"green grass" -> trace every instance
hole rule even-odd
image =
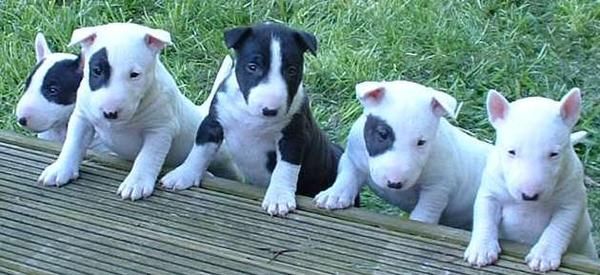
[[[584,112],[576,128],[590,132],[591,138],[576,148],[589,176],[600,183],[600,164],[599,155],[600,137],[600,2],[590,0],[496,1],[394,1],[339,0],[325,1],[156,1],[132,0],[119,3],[93,1],[37,2],[0,0],[0,128],[19,130],[12,115],[15,104],[22,90],[24,80],[34,62],[33,39],[37,31],[44,31],[54,50],[75,52],[74,48],[65,48],[73,28],[117,21],[130,21],[169,30],[173,36],[175,45],[165,50],[161,58],[176,78],[181,90],[195,102],[202,103],[210,86],[219,62],[228,51],[222,40],[222,31],[229,27],[267,20],[281,21],[316,34],[320,42],[318,58],[308,57],[308,70],[305,80],[311,95],[314,112],[318,120],[334,140],[344,143],[349,127],[362,111],[354,97],[353,87],[359,81],[405,79],[419,82],[450,93],[465,104],[457,123],[483,139],[493,139],[493,132],[485,116],[484,97],[488,89],[494,88],[504,93],[511,100],[526,96],[538,95],[558,99],[574,85],[584,90]],[[600,188],[589,189],[589,206],[596,226],[595,237],[600,246]],[[365,191],[365,206],[385,213],[399,214],[397,209],[392,208]]]

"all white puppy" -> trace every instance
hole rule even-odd
[[[65,139],[68,120],[73,111],[79,85],[83,76],[83,71],[80,65],[82,60],[79,56],[67,53],[53,53],[50,49],[43,34],[37,33],[35,40],[36,65],[26,80],[25,91],[16,106],[16,112],[17,122],[24,128],[37,133],[37,137],[41,139],[63,143]],[[99,139],[95,137],[89,148],[99,152],[110,152],[107,148],[103,146]]]
[[[382,198],[410,213],[410,219],[433,224],[439,223],[450,226],[462,228],[470,228],[472,221],[472,207],[487,155],[491,148],[490,144],[475,139],[449,123],[443,116],[455,116],[456,100],[448,94],[409,81],[394,81],[392,82],[363,82],[356,86],[357,96],[364,108],[364,112],[354,124],[350,132],[346,149],[340,161],[337,178],[333,186],[315,197],[317,207],[336,209],[351,206],[363,183],[368,182],[370,187]]]
[[[105,25],[78,29],[73,32],[70,45],[81,44],[83,57],[85,61],[83,79],[78,91],[76,105],[70,120],[63,149],[56,161],[44,170],[38,180],[45,185],[53,185],[58,186],[78,177],[79,166],[87,146],[96,131],[104,144],[121,157],[130,160],[134,160],[132,170],[118,189],[118,194],[123,198],[137,199],[148,196],[153,192],[156,179],[163,163],[174,166],[183,162],[194,142],[194,134],[200,123],[202,116],[200,109],[180,93],[173,78],[159,60],[159,51],[171,43],[170,34],[166,31],[129,23],[114,23]]]
[[[571,130],[579,118],[581,103],[580,89],[574,88],[558,102],[546,98],[532,97],[521,99],[509,104],[503,96],[495,91],[490,91],[487,98],[487,107],[489,119],[496,131],[496,144],[489,156],[475,204],[474,225],[471,241],[465,253],[465,259],[473,265],[482,266],[490,264],[497,260],[500,249],[498,238],[534,245],[525,259],[532,270],[547,271],[557,269],[560,265],[562,254],[568,251],[584,254],[593,258],[598,258],[590,233],[592,224],[587,209],[586,193],[582,165],[574,151],[571,140],[578,141],[575,135],[569,137]]]

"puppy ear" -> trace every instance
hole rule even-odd
[[[38,63],[45,57],[49,54],[51,54],[52,53],[43,34],[40,32],[36,34],[35,41],[35,47],[36,59]]]
[[[455,98],[448,94],[443,92],[438,91],[434,91],[431,103],[431,107],[434,114],[439,117],[444,116],[448,116],[452,118],[456,118],[456,113],[455,111],[457,106],[457,102]]]
[[[318,43],[316,38],[313,34],[306,32],[300,31],[296,33],[296,38],[298,42],[302,45],[304,51],[305,51],[309,50],[312,55],[316,56],[317,47],[317,43]]]
[[[96,37],[97,28],[95,27],[82,27],[84,28],[75,29],[72,34],[71,39],[68,45],[70,47],[76,44],[81,44],[82,48],[86,48],[90,47],[93,43],[95,41]]]
[[[236,49],[239,48],[241,42],[243,42],[248,36],[251,32],[252,28],[250,27],[238,27],[236,28],[230,29],[225,31],[224,34],[224,38],[227,48],[232,48]]]
[[[487,108],[488,118],[492,126],[496,127],[500,121],[504,120],[508,114],[509,108],[509,103],[503,95],[498,92],[494,90],[489,90],[487,97]]]
[[[356,91],[356,95],[360,102],[364,107],[370,107],[378,105],[382,100],[386,92],[383,83],[379,82],[369,81],[358,83],[355,87]]]
[[[563,120],[569,127],[573,127],[575,125],[579,118],[581,110],[581,92],[579,88],[573,88],[561,99],[560,104],[560,115]]]
[[[145,41],[148,46],[155,52],[158,52],[163,49],[167,46],[172,44],[171,37],[170,33],[164,30],[160,29],[155,29],[149,28],[145,37]]]

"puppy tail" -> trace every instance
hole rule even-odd
[[[588,132],[584,131],[579,131],[571,134],[570,137],[571,142],[573,145],[577,144],[581,142],[588,136]]]

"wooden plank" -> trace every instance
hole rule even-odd
[[[53,273],[36,267],[32,265],[24,265],[19,262],[16,262],[12,260],[5,258],[0,254],[0,273],[5,274],[15,274],[15,275],[19,274],[42,275],[46,275],[59,274],[57,273]]]
[[[460,251],[455,251],[454,256],[449,259],[445,260],[447,261],[452,262],[458,262],[460,266],[457,268],[465,268],[466,264],[462,260],[462,247]],[[440,256],[442,261],[444,258],[448,258],[448,255],[440,255],[438,257],[433,259],[440,260]],[[406,247],[401,247],[396,249],[399,251],[406,250]],[[418,258],[414,258],[415,263],[417,263],[423,260]],[[399,254],[401,255],[398,259],[398,260],[402,260],[405,256],[406,255]],[[372,240],[370,239],[366,239],[365,242],[372,242]],[[493,271],[493,267],[486,269],[489,271]],[[349,237],[350,238],[355,238],[355,234]],[[75,184],[73,185],[75,186],[79,186],[79,182]],[[518,267],[522,268],[522,264],[519,264]],[[339,248],[339,243],[335,246]],[[418,246],[423,246],[423,244],[418,244]],[[511,272],[517,272],[516,270],[512,270]],[[337,232],[335,232],[331,234],[337,234]],[[379,253],[382,249],[378,249]],[[352,244],[350,244],[349,247],[352,247]],[[111,196],[115,196],[112,193]],[[386,239],[386,236],[382,237]],[[386,246],[382,246],[383,249]],[[505,269],[503,272],[507,272]],[[388,244],[388,249],[390,248]],[[97,185],[93,185],[94,187]],[[276,219],[274,220],[278,220],[280,219]],[[286,232],[286,234],[288,233],[290,232]],[[316,229],[319,230],[319,228]],[[435,249],[437,248],[432,248]],[[417,255],[419,254],[414,254]]]

